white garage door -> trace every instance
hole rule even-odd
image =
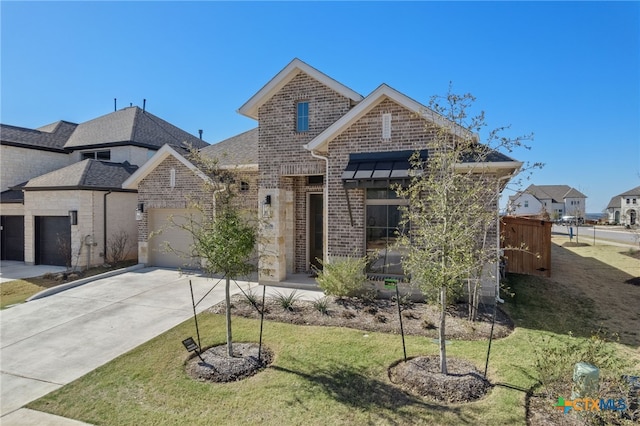
[[[172,225],[170,219],[172,216],[174,223],[184,223],[190,215],[196,212],[185,209],[150,209],[148,215],[148,224],[150,233],[155,233],[149,240],[149,261],[150,265],[164,267],[194,269],[199,263],[197,259],[187,257],[191,252],[191,247],[193,243],[193,239],[189,233]],[[167,250],[167,241],[173,251]],[[155,235],[156,231],[160,233]]]

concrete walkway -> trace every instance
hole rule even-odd
[[[192,281],[196,303],[210,290],[217,281],[196,274],[182,275],[175,270],[144,268],[95,281],[46,297],[0,311],[0,422],[1,426],[28,425],[77,426],[85,423],[24,408],[25,405],[59,388],[192,317],[193,311],[188,280]],[[266,295],[286,294],[295,290],[301,299],[314,300],[322,296],[322,292],[268,286]],[[224,300],[224,283],[220,283],[197,307],[198,313]],[[262,296],[262,286],[249,282],[237,281],[244,291],[251,287],[254,294]],[[232,283],[232,293],[241,291]]]

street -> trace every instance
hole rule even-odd
[[[593,243],[595,235],[596,245],[598,240],[602,240],[632,246],[640,247],[640,230],[627,230],[622,227],[612,226],[594,226],[588,225],[579,227],[564,225],[554,225],[552,227],[552,233],[557,234],[566,235],[570,235],[570,227],[573,231],[574,241],[577,237],[577,242]]]

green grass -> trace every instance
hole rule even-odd
[[[47,286],[39,285],[37,280],[31,279],[27,279],[25,280],[18,280],[8,281],[0,285],[0,309],[4,309],[9,306],[16,304],[23,303],[28,298],[47,288]]]
[[[263,372],[237,383],[219,384],[196,382],[186,375],[184,365],[188,356],[180,341],[195,333],[192,319],[64,387],[32,403],[27,407],[99,425],[146,425],[187,424],[200,425],[223,424],[229,425],[402,424],[457,425],[462,424],[525,425],[526,390],[542,390],[536,381],[535,355],[548,353],[540,345],[561,346],[569,342],[587,342],[597,326],[593,320],[594,302],[571,287],[559,285],[549,279],[512,275],[508,284],[515,295],[503,307],[515,321],[516,329],[510,336],[493,342],[487,377],[496,385],[486,397],[473,403],[450,405],[428,402],[405,394],[390,382],[387,375],[388,367],[403,357],[400,335],[364,332],[345,328],[305,326],[265,322],[264,342],[275,354],[274,363]],[[447,348],[448,356],[463,358],[474,362],[480,371],[484,371],[488,341],[453,341]],[[224,343],[224,315],[199,314],[200,331],[204,347]],[[257,341],[260,323],[256,320],[233,317],[234,341]],[[437,345],[425,337],[407,336],[407,356],[437,354]],[[608,342],[606,348],[634,364],[628,372],[640,374],[640,355],[636,348]],[[557,366],[563,376],[571,377],[573,365],[561,359]]]
[[[422,401],[406,395],[390,383],[387,377],[387,366],[403,357],[400,336],[378,333],[364,333],[356,330],[269,323],[265,325],[264,343],[276,353],[275,361],[267,370],[241,382],[225,384],[200,383],[188,378],[184,370],[184,362],[188,358],[180,341],[193,333],[193,321],[188,321],[174,329],[53,393],[28,405],[32,408],[100,425],[217,424],[457,424],[468,422],[483,424],[524,424],[524,393],[504,388],[496,388],[484,399],[471,404],[446,406]],[[490,372],[492,380],[525,387],[532,383],[513,362],[528,342],[528,336],[517,331],[509,338],[494,342]],[[487,342],[453,342],[448,348],[450,356],[459,356],[472,360],[483,370]],[[203,346],[223,343],[224,316],[204,314],[198,318],[203,335],[219,335],[218,339],[204,337]],[[234,336],[237,341],[256,341],[259,324],[256,320],[234,318]],[[425,338],[411,337],[406,340],[409,356],[437,352],[437,346]]]
[[[4,309],[12,305],[23,303],[30,297],[48,288],[54,287],[69,281],[61,281],[54,278],[57,274],[47,274],[37,277],[19,279],[5,282],[0,285],[0,309]],[[112,266],[98,266],[82,272],[82,278],[100,274],[109,271],[134,265],[136,261],[123,261],[116,265]]]

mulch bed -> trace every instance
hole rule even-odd
[[[393,300],[381,299],[368,300],[356,298],[338,300],[328,296],[324,301],[326,302],[326,313],[322,313],[319,309],[317,301],[296,300],[290,310],[282,307],[277,299],[269,298],[265,300],[265,320],[301,325],[309,325],[347,327],[365,331],[400,334],[400,322],[397,305]],[[476,322],[467,321],[468,306],[465,302],[449,306],[447,313],[446,333],[447,339],[458,340],[481,340],[488,339],[491,332],[491,322],[494,308],[487,306],[480,306]],[[437,338],[438,334],[439,315],[438,307],[429,304],[413,302],[402,306],[402,324],[405,334]],[[259,311],[241,294],[232,296],[232,315],[250,318],[260,318]],[[496,312],[496,322],[494,326],[493,338],[507,337],[513,330],[513,323],[507,314],[498,308]],[[224,302],[210,308],[210,313],[225,314]]]
[[[439,356],[424,356],[408,359],[406,362],[402,361],[389,368],[389,377],[392,383],[399,385],[405,391],[433,401],[448,403],[463,403],[475,401],[485,396],[492,386],[470,362],[452,357],[447,357],[447,375],[440,374]]]
[[[186,370],[189,376],[199,381],[220,382],[231,382],[241,380],[251,376],[267,367],[273,361],[273,352],[267,348],[263,346],[259,352],[259,345],[254,343],[235,343],[232,345],[233,351],[233,357],[228,356],[226,344],[212,347],[207,349],[201,353],[202,360],[196,354],[186,362]]]

